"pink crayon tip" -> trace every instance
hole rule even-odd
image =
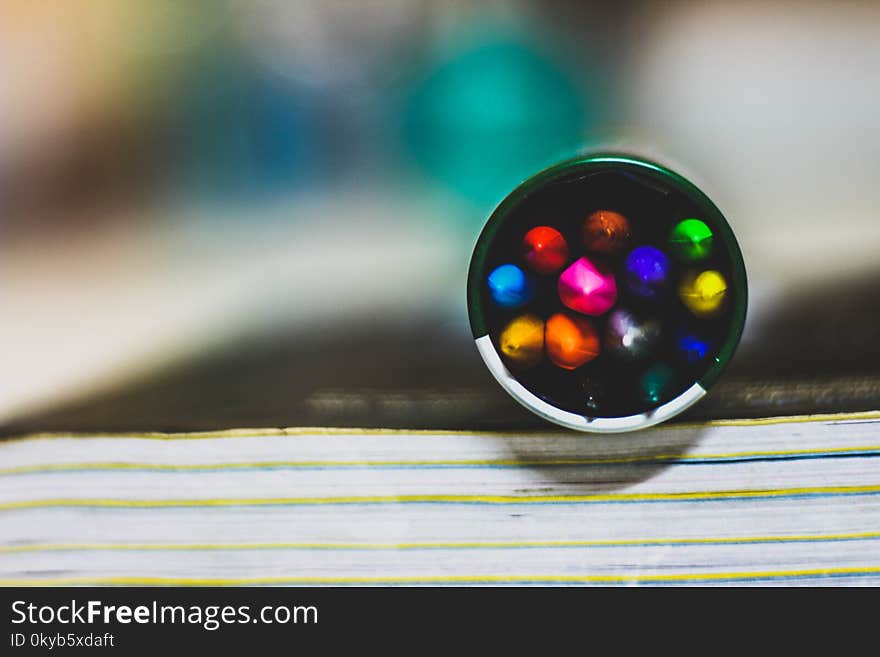
[[[586,257],[581,257],[561,273],[558,283],[558,293],[564,305],[577,312],[593,316],[598,316],[608,311],[615,303],[617,299],[617,287],[613,275],[607,269],[598,267]]]

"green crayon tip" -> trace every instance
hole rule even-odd
[[[684,262],[694,262],[702,260],[711,255],[713,244],[713,235],[711,230],[703,221],[693,218],[688,218],[677,223],[670,234],[669,241],[670,249],[677,258]]]
[[[652,366],[644,372],[641,378],[641,392],[644,399],[652,404],[658,404],[668,399],[675,381],[675,374],[669,366],[659,363]]]

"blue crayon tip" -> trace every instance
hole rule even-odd
[[[529,302],[534,297],[534,284],[520,268],[512,264],[506,264],[498,267],[491,272],[488,277],[488,287],[493,301],[500,306],[506,308],[516,308]]]
[[[633,294],[648,299],[657,299],[667,292],[670,269],[670,264],[666,255],[654,246],[639,246],[626,257],[624,264],[624,277],[627,284]]]
[[[679,336],[676,341],[676,345],[679,351],[686,361],[691,364],[695,364],[701,361],[707,355],[709,348],[708,343],[692,335],[686,334]]]

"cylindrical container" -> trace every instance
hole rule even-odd
[[[493,212],[477,241],[470,265],[467,296],[471,327],[480,355],[501,386],[526,408],[552,422],[586,432],[622,432],[651,426],[677,415],[703,397],[732,357],[743,329],[747,304],[747,280],[741,252],[730,226],[713,202],[692,183],[664,166],[627,154],[591,154],[560,163],[523,182]]]

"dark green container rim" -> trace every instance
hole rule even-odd
[[[719,350],[712,365],[696,383],[707,390],[716,382],[731,359],[740,341],[746,318],[748,290],[745,266],[740,248],[730,225],[719,209],[696,185],[680,174],[662,165],[647,159],[629,154],[609,152],[578,156],[549,167],[526,180],[513,190],[493,211],[478,237],[470,263],[467,286],[467,299],[469,318],[473,336],[477,339],[488,334],[483,311],[481,289],[485,274],[485,263],[489,247],[511,210],[529,195],[546,184],[567,176],[573,172],[594,173],[605,170],[629,170],[658,179],[678,189],[695,203],[721,236],[732,263],[732,284],[735,292],[731,331]]]

